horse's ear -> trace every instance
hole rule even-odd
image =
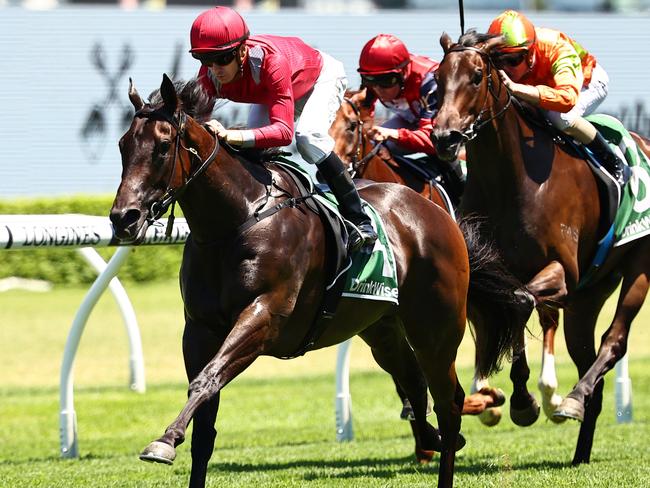
[[[176,90],[173,83],[167,74],[163,74],[163,80],[160,88],[160,92],[162,96],[165,108],[172,113],[176,111],[178,103],[178,99],[177,95]]]
[[[483,51],[487,53],[489,55],[494,48],[503,45],[504,39],[502,36],[498,35],[496,36],[491,38],[486,41],[483,45]]]
[[[443,32],[440,38],[440,44],[445,54],[448,52],[453,42],[450,36],[445,32]]]
[[[129,89],[128,96],[136,111],[140,110],[144,105],[143,101],[136,89],[131,78],[129,78]]]

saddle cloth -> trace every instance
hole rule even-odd
[[[386,234],[384,223],[379,215],[370,203],[362,199],[363,208],[370,218],[378,237],[372,249],[364,248],[354,252],[338,266],[332,281],[326,288],[331,289],[341,280],[345,280],[342,290],[342,296],[375,300],[386,301],[397,304],[398,298],[397,275],[393,250]],[[336,200],[327,186],[315,183],[308,172],[297,163],[283,158],[282,162],[276,161],[289,169],[300,172],[302,177],[309,180],[309,190],[317,201],[327,208],[341,224],[344,220],[339,211]],[[340,248],[343,243],[340,236],[337,240]],[[327,223],[327,218],[322,221]]]
[[[620,121],[611,116],[603,114],[597,114],[586,117],[610,143],[616,151],[622,152],[631,170],[630,182],[622,189],[623,194],[620,205],[615,217],[614,226],[614,246],[620,246],[642,237],[650,233],[650,162]]]

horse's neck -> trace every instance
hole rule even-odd
[[[507,200],[514,198],[521,190],[521,183],[525,173],[524,156],[522,152],[521,129],[518,124],[522,123],[516,113],[515,108],[511,106],[504,113],[482,128],[476,138],[467,145],[468,171],[468,183],[478,184],[487,198]],[[494,113],[498,113],[499,108],[497,106]]]
[[[223,240],[235,235],[237,228],[247,220],[254,210],[261,202],[266,192],[266,186],[255,176],[250,163],[240,161],[221,148],[216,160],[211,164],[206,173],[192,183],[181,199],[180,203],[194,238],[196,242],[211,242]]]

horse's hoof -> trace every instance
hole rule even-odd
[[[490,394],[493,398],[494,403],[493,407],[498,407],[504,405],[506,400],[505,392],[502,389],[498,388],[492,388]]]
[[[527,407],[523,409],[519,409],[513,408],[511,403],[510,410],[510,416],[513,422],[517,425],[523,427],[529,426],[536,422],[539,417],[540,413],[540,407],[538,403],[533,398],[533,402]]]
[[[554,419],[556,417],[563,419],[572,419],[581,422],[584,420],[584,405],[580,402],[570,397],[566,397],[562,402],[560,406],[557,408],[553,414]]]
[[[556,410],[560,408],[563,400],[561,396],[557,394],[553,394],[551,398],[548,402],[543,402],[543,409],[546,416],[549,419],[553,422],[558,424],[562,423],[566,421],[566,417],[558,416],[555,415]]]
[[[155,462],[170,465],[172,465],[176,455],[175,448],[165,443],[158,441],[154,441],[147,446],[139,455],[139,459],[149,462]]]
[[[436,452],[435,450],[428,450],[416,448],[416,459],[419,464],[421,464],[425,465],[431,462]]]
[[[479,421],[486,426],[491,427],[497,425],[500,421],[502,417],[502,411],[500,407],[493,407],[487,409],[478,415]]]

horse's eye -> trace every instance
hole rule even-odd
[[[476,85],[479,86],[483,78],[483,70],[479,68],[477,68],[474,73],[472,78],[472,82]]]
[[[356,130],[358,126],[358,122],[354,121],[351,121],[349,124],[348,130],[350,131],[354,131]]]
[[[159,151],[161,155],[167,154],[171,146],[171,143],[168,141],[161,141],[159,145]]]

